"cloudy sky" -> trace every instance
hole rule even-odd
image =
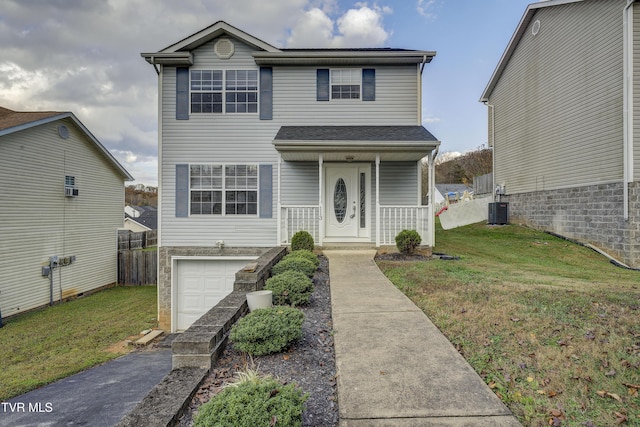
[[[0,106],[18,111],[71,111],[118,159],[140,183],[157,186],[157,77],[153,67],[140,58],[140,53],[157,51],[218,21],[223,20],[277,47],[389,47],[437,51],[437,56],[424,70],[423,125],[442,141],[441,151],[463,152],[486,144],[486,108],[478,100],[528,4],[535,0],[380,0],[376,3],[347,0],[20,0],[2,0],[0,11]]]

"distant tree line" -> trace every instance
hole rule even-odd
[[[157,207],[157,188],[154,192],[150,187],[146,187],[141,189],[140,186],[133,185],[129,185],[125,187],[125,205],[136,206],[148,206]]]
[[[476,149],[468,152],[462,155],[456,153],[446,152],[439,153],[435,161],[435,184],[464,184],[472,186],[474,177],[484,175],[492,172],[493,161],[492,154],[492,150],[483,144]],[[427,204],[428,178],[428,168],[426,162],[422,163],[422,175],[423,203]]]
[[[476,149],[456,157],[451,156],[450,153],[442,153],[436,158],[435,177],[436,184],[453,183],[460,184],[473,185],[473,177],[484,175],[492,172],[492,167],[493,163],[492,156],[492,150],[483,145]]]

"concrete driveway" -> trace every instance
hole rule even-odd
[[[92,368],[20,396],[0,404],[0,426],[76,426],[111,427],[134,408],[147,394],[171,369],[171,349],[165,347],[134,352],[99,366]]]

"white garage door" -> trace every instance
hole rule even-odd
[[[176,288],[177,316],[175,330],[184,331],[193,323],[225,297],[234,290],[235,273],[246,265],[251,259],[233,259],[231,260],[178,260],[177,265],[177,284]]]

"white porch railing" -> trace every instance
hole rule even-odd
[[[416,230],[420,235],[422,239],[422,245],[432,246],[431,237],[432,236],[430,228],[432,225],[429,220],[429,206],[380,206],[380,231],[379,239],[380,245],[396,245],[395,238],[398,233],[403,230]]]
[[[299,231],[306,231],[310,233],[315,242],[320,242],[320,231],[321,213],[320,206],[316,205],[300,206],[286,205],[282,205],[280,214],[281,244],[289,244],[293,235]]]
[[[398,233],[405,229],[417,231],[422,238],[422,245],[432,246],[432,221],[429,221],[430,206],[379,206],[380,213],[379,223],[379,235],[375,240],[381,245],[395,245],[395,238]],[[292,205],[282,205],[280,209],[280,236],[281,244],[290,244],[292,236],[297,232],[303,230],[309,232],[317,243],[322,242],[321,229],[322,224],[321,209],[319,205],[296,206]]]

